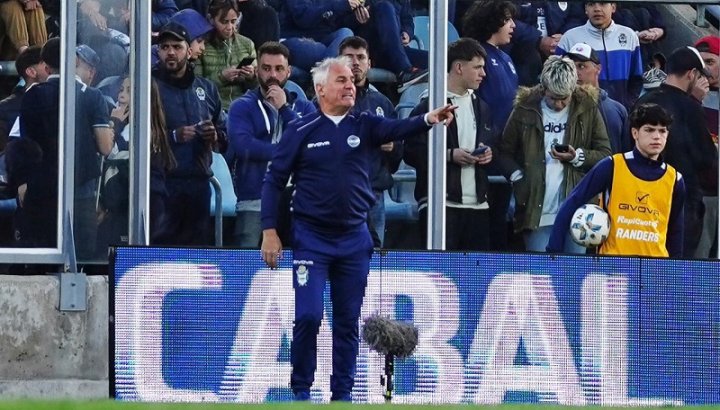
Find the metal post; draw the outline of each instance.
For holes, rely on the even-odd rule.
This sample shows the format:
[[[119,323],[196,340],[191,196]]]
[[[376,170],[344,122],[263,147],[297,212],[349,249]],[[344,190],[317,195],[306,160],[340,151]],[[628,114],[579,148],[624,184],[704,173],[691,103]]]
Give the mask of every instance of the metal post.
[[[75,58],[77,8],[71,3],[63,3],[61,7],[61,19],[66,29],[61,37],[60,84],[60,113],[58,125],[61,137],[59,143],[59,159],[58,182],[59,186],[57,236],[57,242],[64,259],[64,271],[59,274],[59,304],[58,309],[62,311],[84,311],[87,307],[87,283],[85,275],[77,272],[76,254],[73,230],[75,176],[75,127],[76,109],[75,104],[76,98]]]
[[[129,244],[136,245],[149,245],[149,207],[151,132],[150,122],[152,115],[158,115],[150,110],[151,105],[150,94],[151,88],[150,65],[151,33],[151,1],[131,1],[130,5],[132,14],[131,27],[130,75],[132,92],[131,104],[130,165],[129,220]]]
[[[445,203],[446,181],[446,128],[442,126],[435,126],[430,131],[429,155],[428,162],[429,166],[427,245],[428,249],[439,250],[445,250]],[[429,88],[429,105],[431,109],[445,104],[447,87],[447,64],[446,60],[447,48],[447,29],[448,13],[446,0],[430,0],[430,7]]]
[[[76,25],[77,17],[77,9],[73,3],[63,3],[61,9],[61,20],[65,24],[64,33],[61,37],[60,84],[60,108],[59,123],[60,139],[58,149],[59,158],[58,183],[58,197],[57,244],[64,256],[64,261],[72,261],[65,264],[65,270],[71,272],[77,272],[77,267],[74,263],[76,257],[72,231],[74,214],[75,136],[75,125],[76,112],[75,101],[76,89],[75,66],[76,61],[75,52],[77,37]],[[64,235],[69,235],[70,240],[64,241]]]

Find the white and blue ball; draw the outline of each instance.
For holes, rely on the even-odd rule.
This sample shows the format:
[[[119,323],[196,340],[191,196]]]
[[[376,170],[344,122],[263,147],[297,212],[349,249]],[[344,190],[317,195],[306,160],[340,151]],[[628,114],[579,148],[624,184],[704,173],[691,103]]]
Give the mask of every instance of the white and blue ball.
[[[572,218],[570,225],[570,231],[572,239],[581,246],[588,247],[594,247],[600,245],[607,239],[610,229],[610,221],[609,216],[605,210],[598,206],[593,204],[585,204],[576,210]]]

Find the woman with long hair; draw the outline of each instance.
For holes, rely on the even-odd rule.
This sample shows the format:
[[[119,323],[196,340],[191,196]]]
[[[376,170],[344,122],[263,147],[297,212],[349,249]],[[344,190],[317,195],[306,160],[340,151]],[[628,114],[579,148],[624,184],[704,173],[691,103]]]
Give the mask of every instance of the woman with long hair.
[[[242,95],[249,89],[253,88],[258,84],[255,77],[256,55],[254,43],[248,38],[239,34],[237,28],[242,15],[239,9],[237,0],[211,0],[208,7],[207,17],[214,29],[211,33],[206,45],[205,51],[195,68],[195,73],[212,81],[216,84],[221,97],[223,109],[228,110],[231,102]]]
[[[165,115],[157,84],[153,79],[151,85],[151,144],[150,167],[150,235],[152,244],[162,244],[168,239],[164,233],[166,214],[165,210],[168,194],[165,182],[167,173],[175,168],[177,164],[168,140],[168,135],[166,131]]]

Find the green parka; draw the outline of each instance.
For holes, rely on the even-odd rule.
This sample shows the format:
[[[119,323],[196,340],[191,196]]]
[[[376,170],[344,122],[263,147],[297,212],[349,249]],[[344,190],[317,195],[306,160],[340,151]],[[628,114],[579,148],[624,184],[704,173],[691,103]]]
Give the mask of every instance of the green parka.
[[[252,89],[257,85],[257,81],[254,75],[251,80],[236,82],[229,82],[224,79],[221,74],[224,69],[230,67],[236,67],[244,58],[249,57],[257,58],[254,43],[250,39],[239,34],[235,33],[229,40],[222,40],[215,36],[207,41],[205,50],[195,67],[195,74],[206,78],[216,84],[221,98],[223,108],[227,111],[231,102],[235,99],[243,95],[248,89]],[[252,64],[257,67],[257,60]]]
[[[524,177],[513,183],[513,187],[516,203],[514,226],[516,232],[538,229],[540,220],[545,192],[545,141],[541,108],[544,92],[542,85],[538,85],[532,88],[521,87],[518,91],[514,108],[505,127],[499,147],[500,154],[508,165],[503,171],[508,180],[515,171],[522,170]],[[564,175],[561,195],[564,200],[587,172],[603,158],[611,155],[610,143],[604,122],[598,106],[599,98],[598,90],[590,86],[579,86],[573,93],[569,108],[568,123],[562,143],[571,145],[575,149],[581,148],[586,156],[584,162],[577,167],[568,162],[564,162]]]

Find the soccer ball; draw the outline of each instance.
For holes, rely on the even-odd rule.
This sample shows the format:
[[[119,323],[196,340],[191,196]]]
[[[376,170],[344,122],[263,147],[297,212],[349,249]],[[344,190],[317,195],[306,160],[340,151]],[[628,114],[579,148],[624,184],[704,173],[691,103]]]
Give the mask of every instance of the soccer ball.
[[[606,240],[609,234],[610,226],[609,216],[603,209],[596,205],[590,204],[585,204],[576,210],[572,218],[570,226],[570,231],[572,239],[581,246],[588,247],[598,246]]]

